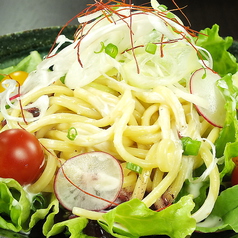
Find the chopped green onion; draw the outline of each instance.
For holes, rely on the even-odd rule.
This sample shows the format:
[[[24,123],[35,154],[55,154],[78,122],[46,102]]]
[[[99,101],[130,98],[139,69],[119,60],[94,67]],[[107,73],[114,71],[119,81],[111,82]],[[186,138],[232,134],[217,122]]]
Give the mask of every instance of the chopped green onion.
[[[170,19],[176,18],[175,17],[175,16],[172,12],[168,11],[168,7],[166,5],[160,4],[162,5],[159,5],[158,9],[161,11],[166,13],[166,17]]]
[[[105,48],[105,53],[112,57],[113,58],[115,58],[117,56],[118,52],[118,47],[115,45],[111,43],[109,43]]]
[[[72,127],[68,130],[67,138],[73,141],[77,136],[78,134],[76,128]]]
[[[147,53],[154,54],[156,53],[157,45],[153,43],[148,43],[146,46],[145,50]]]
[[[170,19],[174,19],[175,17],[175,15],[171,12],[168,11],[167,15],[166,13],[166,17]]]
[[[65,83],[65,77],[67,76],[62,76],[60,79],[60,80],[64,85]]]
[[[205,79],[207,75],[207,73],[205,69],[204,70],[204,74],[202,75],[202,79]]]
[[[163,12],[167,10],[168,8],[168,7],[162,4],[160,4],[158,8],[160,10]]]
[[[115,4],[119,6],[113,6],[112,9],[115,10],[119,9],[120,7],[120,3],[119,2]]]
[[[183,155],[192,155],[196,156],[198,153],[201,145],[201,141],[191,139],[190,137],[185,137],[181,138],[181,139],[183,147]]]
[[[98,51],[94,51],[94,53],[97,53],[95,54],[100,53],[105,49],[105,47],[104,42],[100,42],[101,46],[101,49]]]
[[[113,58],[115,58],[117,56],[118,52],[118,47],[115,45],[111,43],[109,43],[109,44],[105,46],[104,43],[105,42],[100,42],[101,44],[101,49],[98,51],[94,51],[94,53],[99,53],[103,52],[104,49],[106,51],[104,52]]]
[[[138,173],[141,174],[142,172],[142,167],[140,167],[140,166],[130,162],[127,162],[126,164],[126,168],[133,171]]]

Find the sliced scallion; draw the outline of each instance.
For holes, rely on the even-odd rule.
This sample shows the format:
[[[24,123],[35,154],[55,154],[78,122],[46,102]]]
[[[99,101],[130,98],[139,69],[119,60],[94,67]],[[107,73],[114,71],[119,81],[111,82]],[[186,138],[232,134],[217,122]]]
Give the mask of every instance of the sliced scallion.
[[[162,12],[167,11],[168,7],[162,4],[160,4],[158,8],[158,9],[162,11]]]
[[[64,85],[65,83],[65,76],[62,76],[60,79],[60,80]]]
[[[140,166],[130,162],[127,162],[126,164],[126,168],[133,171],[138,173],[141,174],[142,172],[142,167],[140,167]]]
[[[201,145],[201,141],[195,140],[191,139],[193,138],[188,137],[185,137],[181,138],[181,139],[183,147],[183,155],[192,155],[196,156],[198,153]]]
[[[145,48],[145,50],[146,52],[151,54],[155,54],[157,49],[157,45],[153,43],[148,43]]]
[[[72,127],[70,128],[69,129],[67,134],[67,138],[73,141],[74,139],[75,141],[75,137],[76,138],[78,134],[76,128]]]
[[[101,46],[101,49],[99,51],[95,51],[93,52],[97,54],[102,52],[103,52],[103,51],[105,48],[104,42],[100,42]]]
[[[118,47],[115,45],[111,43],[109,43],[105,48],[105,53],[112,57],[113,58],[115,58],[117,56],[118,52]]]

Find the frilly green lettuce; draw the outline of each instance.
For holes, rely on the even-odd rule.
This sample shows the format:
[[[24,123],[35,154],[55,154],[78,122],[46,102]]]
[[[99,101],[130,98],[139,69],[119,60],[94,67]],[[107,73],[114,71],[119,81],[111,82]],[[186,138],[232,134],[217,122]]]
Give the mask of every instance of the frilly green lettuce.
[[[11,230],[17,232],[21,231],[28,218],[30,214],[30,209],[31,205],[29,200],[27,197],[27,195],[23,189],[15,180],[11,179],[4,179],[0,178],[0,227],[6,229]]]
[[[40,220],[45,218],[49,213],[52,207],[57,205],[55,203],[56,199],[51,200],[46,206],[36,210],[33,208],[32,201],[28,194],[22,187],[19,183],[12,179],[4,179],[0,178],[0,227],[4,229],[11,230],[15,232],[19,232],[21,231],[25,232],[29,232],[34,225]]]
[[[223,163],[219,166],[221,171],[220,175],[221,179],[226,175],[230,176],[232,171],[234,167],[234,162],[233,164],[232,158],[238,156],[238,131],[237,108],[238,89],[233,83],[233,76],[230,74],[226,74],[220,81],[219,79],[218,85],[225,97],[226,101],[226,118],[224,127],[223,127],[217,140],[215,143],[216,149],[216,155]]]
[[[19,183],[12,179],[4,179],[0,178],[0,227],[4,229],[9,230],[16,232],[24,232],[28,233],[39,221],[43,221],[42,232],[44,236],[49,237],[56,235],[66,230],[70,233],[70,238],[76,238],[80,233],[83,235],[82,231],[88,223],[88,219],[82,217],[78,217],[73,219],[69,219],[61,222],[55,223],[55,217],[60,211],[59,203],[53,194],[49,194],[45,196],[41,196],[41,193],[34,196],[40,196],[40,199],[44,199],[45,201],[37,205],[37,209],[34,208],[34,204],[33,199],[22,187]]]
[[[36,51],[32,51],[28,56],[23,59],[17,64],[16,65],[7,67],[3,64],[1,64],[0,74],[0,79],[1,81],[4,76],[3,75],[6,74],[8,74],[17,71],[24,71],[29,73],[36,69],[37,65],[42,61],[42,58],[40,54]]]
[[[197,45],[204,48],[209,51],[212,56],[213,60],[213,68],[216,72],[222,76],[226,75],[227,73],[231,73],[233,74],[237,72],[238,66],[236,62],[236,58],[228,51],[233,42],[233,38],[229,36],[224,38],[222,38],[219,34],[219,26],[216,24],[214,24],[211,29],[207,28],[201,31],[201,34],[198,35],[198,38],[196,42]]]
[[[212,212],[206,220],[198,224],[196,230],[207,233],[208,232],[214,232],[228,230],[233,230],[238,233],[238,219],[237,215],[238,209],[238,203],[237,199],[238,195],[238,186],[234,186],[232,187],[227,189],[222,192],[218,198],[215,204],[214,208]]]
[[[71,219],[67,220],[54,224],[48,232],[44,232],[47,233],[45,237],[49,237],[54,236],[63,232],[68,232],[70,238],[85,237],[90,237],[83,233],[83,230],[86,226],[88,222],[88,219],[83,217],[78,217]],[[44,224],[45,228],[47,223]]]
[[[176,203],[159,212],[149,209],[143,202],[138,199],[134,199],[124,203],[118,206],[109,212],[103,215],[103,219],[98,222],[103,228],[105,230],[115,237],[122,238],[130,237],[131,238],[137,238],[141,236],[158,235],[167,235],[172,238],[183,238],[187,236],[192,234],[195,229],[196,225],[196,221],[191,216],[191,211],[194,206],[191,195],[182,198]]]

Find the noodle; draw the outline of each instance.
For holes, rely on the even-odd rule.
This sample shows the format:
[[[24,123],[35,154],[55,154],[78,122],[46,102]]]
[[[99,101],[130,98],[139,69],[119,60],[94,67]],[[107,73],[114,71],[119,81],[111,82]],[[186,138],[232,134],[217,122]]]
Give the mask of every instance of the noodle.
[[[26,125],[21,122],[21,127],[32,133],[35,133],[42,145],[50,151],[54,151],[56,157],[66,160],[77,154],[97,150],[106,151],[112,154],[123,163],[130,162],[143,168],[142,173],[138,175],[134,172],[124,173],[124,179],[123,188],[132,192],[131,198],[139,198],[149,207],[155,203],[159,208],[164,202],[162,196],[172,196],[168,201],[174,199],[178,194],[185,180],[191,176],[191,168],[187,165],[191,163],[194,168],[198,167],[204,162],[208,168],[212,156],[208,149],[209,144],[204,141],[199,155],[190,159],[188,163],[182,155],[182,147],[178,133],[185,134],[191,137],[200,139],[207,133],[207,140],[213,143],[218,136],[219,128],[213,128],[197,114],[192,105],[176,96],[170,89],[163,86],[157,87],[150,91],[146,90],[134,90],[134,88],[126,88],[124,84],[110,78],[104,78],[111,83],[107,87],[114,85],[109,91],[98,86],[103,79],[97,80],[97,88],[94,84],[72,90],[60,84],[52,85],[30,94],[22,99],[22,105],[28,105],[44,95],[50,95],[50,105],[44,116]],[[36,183],[28,188],[33,192],[41,192],[50,182],[56,169],[56,159],[48,153],[47,165],[44,172]],[[218,192],[217,171],[213,170],[210,175],[211,185],[211,191],[208,196],[212,196]],[[67,133],[70,127],[76,128],[78,135],[74,140],[67,139]],[[19,117],[22,112],[18,109],[11,109],[11,117]],[[197,220],[201,220],[201,212],[197,211],[194,216]],[[12,122],[11,126],[19,126]],[[200,211],[205,211],[202,206]],[[116,91],[117,86],[120,91]],[[206,208],[206,203],[202,205]]]
[[[107,78],[113,86],[113,91],[118,97],[97,87],[89,85],[72,91],[63,85],[52,85],[27,96],[22,99],[22,104],[27,105],[43,95],[50,95],[50,105],[44,116],[37,120],[25,126],[22,122],[21,126],[28,131],[36,134],[42,145],[50,151],[54,151],[56,156],[66,160],[79,153],[97,150],[107,151],[112,154],[122,162],[130,162],[143,168],[143,172],[137,176],[134,172],[125,174],[123,188],[134,189],[131,198],[140,198],[148,207],[155,203],[160,204],[159,199],[166,192],[176,197],[190,170],[182,157],[182,149],[177,130],[181,133],[186,132],[190,137],[199,139],[212,128],[206,121],[202,120],[192,106],[182,99],[180,101],[170,89],[163,86],[157,87],[151,91],[146,90],[136,91],[124,88],[122,83],[117,82],[111,78]],[[56,168],[52,155],[48,155],[48,161],[45,171],[37,182],[30,186],[30,190],[36,192],[42,191],[50,181]],[[206,151],[191,160],[194,168],[199,166],[204,162],[208,166],[211,155]],[[215,128],[208,133],[207,139],[213,143],[218,136],[219,128]],[[71,127],[76,128],[78,135],[73,141],[67,138],[67,132]],[[10,116],[19,117],[21,111],[13,108]],[[217,172],[211,172],[213,183],[217,183],[215,177]],[[116,86],[121,85],[120,91],[116,92]],[[217,191],[215,184],[211,190]],[[103,80],[98,80],[97,84]]]
[[[47,153],[47,161],[46,166],[40,178],[33,184],[28,187],[28,190],[33,193],[38,193],[44,191],[44,190],[51,181],[53,179],[57,166],[57,160],[55,160],[55,155],[53,155],[49,153]],[[51,193],[53,190],[52,188]]]
[[[206,218],[210,213],[213,208],[213,207],[210,206],[210,199],[215,202],[216,199],[218,195],[220,187],[220,178],[217,166],[214,166],[214,167],[210,174],[209,173],[210,181],[210,185],[208,194],[204,204],[199,208],[200,209],[193,214],[193,218],[196,219],[197,222],[199,222]],[[202,152],[200,152],[205,163],[207,167],[209,166],[212,161],[213,156],[210,151],[208,146],[207,145],[206,147],[204,143],[200,150]]]

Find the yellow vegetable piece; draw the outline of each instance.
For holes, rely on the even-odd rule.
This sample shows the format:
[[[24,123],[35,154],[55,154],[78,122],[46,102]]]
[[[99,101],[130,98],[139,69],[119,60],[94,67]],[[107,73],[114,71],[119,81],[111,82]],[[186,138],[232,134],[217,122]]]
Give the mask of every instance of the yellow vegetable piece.
[[[11,79],[15,80],[21,85],[22,85],[28,76],[28,73],[24,71],[17,71],[13,72],[9,74],[1,80],[0,88],[0,92],[2,92],[6,89],[2,86],[2,82],[6,80]]]

